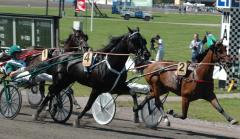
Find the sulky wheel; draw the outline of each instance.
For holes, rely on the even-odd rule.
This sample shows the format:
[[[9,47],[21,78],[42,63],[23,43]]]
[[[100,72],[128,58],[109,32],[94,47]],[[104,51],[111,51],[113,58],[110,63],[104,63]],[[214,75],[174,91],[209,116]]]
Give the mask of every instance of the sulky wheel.
[[[18,114],[21,108],[22,104],[22,98],[21,94],[17,88],[13,85],[7,85],[1,90],[0,97],[0,112],[4,117],[8,119],[12,119],[16,117]]]
[[[116,111],[116,105],[115,101],[110,93],[101,93],[103,94],[99,95],[92,106],[92,114],[96,122],[102,125],[105,125],[110,123],[113,119],[115,115]]]
[[[41,94],[40,90],[39,89],[39,85],[35,85],[37,86],[32,86],[30,90],[31,90],[31,91],[27,93],[28,100],[28,104],[29,103],[31,107],[36,107],[40,105],[44,97],[44,94]]]
[[[71,94],[69,93],[73,90],[71,88],[67,88],[62,91],[57,95],[56,95],[50,100],[49,107],[49,111],[52,118],[55,122],[61,123],[65,123],[70,117],[72,113],[73,108],[73,104]]]
[[[160,122],[161,122],[162,116],[161,112],[159,110],[156,106],[155,103],[155,99],[153,98],[151,99],[147,102],[146,102],[141,111],[141,113],[142,119],[146,126],[146,127],[153,128],[157,127]]]

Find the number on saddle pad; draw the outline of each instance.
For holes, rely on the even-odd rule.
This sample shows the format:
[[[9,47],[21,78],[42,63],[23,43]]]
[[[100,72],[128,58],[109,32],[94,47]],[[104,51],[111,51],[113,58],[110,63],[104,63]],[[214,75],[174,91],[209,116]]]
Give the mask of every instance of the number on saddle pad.
[[[177,71],[177,75],[181,75],[182,76],[186,75],[187,71],[187,63],[185,62],[179,62],[178,65]]]
[[[83,63],[82,61],[83,66],[87,67],[91,66],[92,62],[93,53],[89,51],[90,52],[85,52],[83,56]]]
[[[48,59],[48,49],[44,49],[42,52],[42,61],[44,61]]]

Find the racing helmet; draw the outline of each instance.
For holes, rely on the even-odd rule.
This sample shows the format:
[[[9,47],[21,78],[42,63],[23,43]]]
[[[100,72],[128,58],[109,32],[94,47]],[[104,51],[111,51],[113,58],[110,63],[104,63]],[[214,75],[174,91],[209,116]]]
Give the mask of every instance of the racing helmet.
[[[22,51],[19,45],[12,45],[9,50],[8,53],[11,57],[12,56],[15,54],[13,53],[20,52]]]

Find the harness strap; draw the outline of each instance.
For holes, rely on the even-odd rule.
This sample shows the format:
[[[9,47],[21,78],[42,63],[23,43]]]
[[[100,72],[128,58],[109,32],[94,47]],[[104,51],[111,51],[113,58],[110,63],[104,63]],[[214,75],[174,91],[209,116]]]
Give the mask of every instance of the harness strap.
[[[212,83],[210,84],[214,83],[212,81],[200,80],[193,80],[197,83]]]
[[[28,57],[29,56],[31,56],[35,54],[41,54],[41,51],[35,50],[33,51],[25,53],[27,54],[22,54],[20,57],[20,59],[24,59]]]

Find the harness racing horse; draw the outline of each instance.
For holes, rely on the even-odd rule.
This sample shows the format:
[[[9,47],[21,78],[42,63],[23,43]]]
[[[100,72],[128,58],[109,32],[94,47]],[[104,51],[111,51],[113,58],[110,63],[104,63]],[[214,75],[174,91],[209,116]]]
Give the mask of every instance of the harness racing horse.
[[[48,58],[52,58],[56,56],[59,56],[65,53],[75,52],[82,53],[86,52],[90,48],[87,42],[88,41],[88,37],[83,31],[79,30],[75,30],[73,34],[70,34],[67,40],[65,41],[63,49],[48,49]],[[42,56],[40,52],[39,54],[31,57],[27,57],[27,59],[25,60],[27,64],[27,70],[31,70],[38,66],[38,64],[41,64],[42,60]],[[45,81],[43,81],[39,83],[39,90],[42,98],[44,98],[45,88]],[[80,105],[79,105],[74,97],[72,97],[75,105],[78,107],[76,108],[80,108]],[[30,50],[29,50],[27,51],[32,51]],[[74,92],[72,91],[71,91],[72,93]],[[32,106],[34,106],[33,103]],[[37,106],[39,105],[38,103]]]
[[[198,63],[192,72],[188,70],[186,75],[181,78],[175,74],[177,69],[177,63],[179,62],[174,62],[164,63],[164,61],[158,63],[158,62],[150,64],[144,71],[144,73],[149,73],[160,69],[164,69],[160,72],[155,72],[154,74],[150,74],[144,77],[150,86],[151,90],[151,96],[146,97],[145,102],[152,97],[154,97],[156,102],[157,107],[160,107],[162,105],[159,97],[164,94],[170,91],[182,97],[182,114],[180,115],[173,112],[173,110],[169,111],[168,113],[173,115],[174,117],[184,119],[186,118],[190,102],[199,99],[203,99],[211,103],[214,108],[226,118],[226,120],[232,124],[235,124],[239,121],[237,121],[227,114],[219,103],[217,98],[214,92],[214,82],[212,78],[214,67],[214,63],[217,63],[223,66],[227,65],[230,59],[227,54],[226,48],[222,43],[222,39],[213,45],[208,49],[205,52],[203,59],[199,64]],[[175,64],[175,67],[172,67],[173,64]],[[143,105],[145,104],[141,104],[140,107]]]
[[[86,43],[88,40],[88,35],[83,32],[84,31],[78,30],[74,30],[74,33],[69,35],[68,39],[65,41],[64,46],[64,52],[69,52],[76,51],[83,52],[83,53],[87,51],[88,51],[89,47],[87,43]]]
[[[53,84],[49,88],[49,92],[47,96],[37,111],[33,116],[33,120],[37,120],[40,113],[45,105],[51,98],[55,94],[60,92],[64,88],[65,88],[76,81],[81,84],[88,86],[92,88],[91,94],[85,107],[81,113],[74,122],[74,126],[79,126],[79,121],[84,115],[91,107],[97,97],[102,93],[107,92],[120,94],[129,93],[129,88],[125,82],[127,77],[127,71],[125,67],[125,63],[127,60],[130,53],[135,54],[139,62],[141,58],[144,63],[150,56],[150,54],[146,47],[146,41],[139,32],[139,29],[133,30],[128,27],[129,33],[123,35],[119,37],[115,37],[111,39],[110,43],[104,48],[96,52],[95,53],[94,64],[90,68],[91,72],[84,71],[84,67],[81,59],[70,60],[80,55],[70,55],[53,60],[49,64],[69,59],[69,62],[60,63],[47,71],[53,74]],[[137,100],[136,96],[132,96],[135,104]],[[116,54],[124,54],[120,56]],[[98,54],[100,53],[106,53],[104,54]],[[115,54],[109,54],[113,52]],[[115,85],[116,79],[117,81]]]

